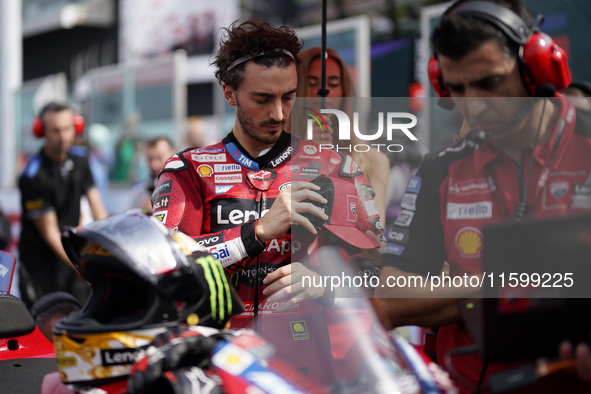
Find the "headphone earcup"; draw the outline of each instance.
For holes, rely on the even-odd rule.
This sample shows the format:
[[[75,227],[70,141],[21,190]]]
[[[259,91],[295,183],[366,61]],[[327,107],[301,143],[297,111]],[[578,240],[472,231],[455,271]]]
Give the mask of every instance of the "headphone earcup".
[[[551,84],[557,91],[561,91],[567,88],[571,81],[571,76],[565,51],[556,44],[551,37],[544,33],[540,32],[534,32],[524,47],[522,56],[526,69],[523,74],[524,82],[530,93],[535,96],[538,88],[542,85],[547,84]]]
[[[74,116],[74,122],[76,134],[79,135],[83,134],[85,127],[85,121],[82,115],[75,113]]]
[[[431,85],[438,96],[439,97],[450,97],[450,93],[445,87],[443,81],[443,76],[440,69],[438,61],[433,55],[429,60],[428,67],[428,72],[429,78]]]
[[[75,129],[76,134],[79,135],[83,134],[85,127],[85,121],[82,115],[74,113],[73,117]],[[33,124],[33,133],[35,137],[40,138],[44,137],[43,123],[39,117],[35,117]]]
[[[33,135],[37,138],[41,138],[44,136],[43,125],[42,120],[38,117],[36,117],[33,122],[33,128],[32,126]]]

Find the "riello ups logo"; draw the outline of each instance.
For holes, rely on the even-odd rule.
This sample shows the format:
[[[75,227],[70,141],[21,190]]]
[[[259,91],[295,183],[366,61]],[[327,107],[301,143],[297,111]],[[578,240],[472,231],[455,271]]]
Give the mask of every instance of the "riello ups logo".
[[[394,133],[402,133],[411,141],[417,141],[417,138],[409,131],[418,124],[416,116],[410,113],[400,112],[378,112],[378,129],[372,133],[361,133],[359,125],[359,113],[354,111],[352,124],[347,114],[341,110],[331,109],[321,109],[320,113],[304,106],[304,114],[310,117],[307,121],[306,134],[306,139],[313,140],[313,128],[316,123],[324,133],[329,127],[323,114],[332,114],[336,116],[338,127],[338,144],[320,144],[320,150],[325,149],[334,149],[338,151],[359,152],[368,152],[372,146],[379,151],[400,152],[405,148],[400,144],[368,143],[354,144],[350,144],[351,130],[360,141],[375,141],[382,138],[385,132],[387,141],[392,141]],[[400,119],[408,119],[409,122],[400,123]]]

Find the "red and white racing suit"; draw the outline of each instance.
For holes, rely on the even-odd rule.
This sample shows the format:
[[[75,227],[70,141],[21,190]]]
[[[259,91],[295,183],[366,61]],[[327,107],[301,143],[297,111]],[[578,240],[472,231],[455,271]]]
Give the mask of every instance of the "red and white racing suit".
[[[283,132],[278,141],[269,151],[257,159],[250,157],[231,133],[220,143],[202,148],[186,150],[171,157],[164,165],[152,198],[154,215],[168,227],[186,233],[208,249],[220,261],[231,277],[246,310],[232,319],[232,328],[253,327],[253,311],[258,307],[259,331],[264,337],[266,330],[288,353],[290,347],[302,354],[311,353],[295,367],[307,368],[311,373],[327,362],[320,356],[323,352],[330,358],[330,349],[323,344],[328,344],[327,333],[319,305],[310,301],[300,302],[287,312],[277,313],[281,303],[266,303],[262,281],[267,274],[284,265],[291,263],[292,252],[304,251],[308,245],[298,239],[292,239],[290,232],[265,244],[255,238],[255,220],[267,213],[279,193],[289,187],[292,181],[309,181],[321,175],[348,179],[357,186],[358,196],[363,203],[358,208],[358,226],[362,232],[370,230],[383,238],[383,232],[374,200],[374,193],[352,157],[325,149],[312,142],[298,140]],[[258,294],[255,294],[255,282],[258,281]]]

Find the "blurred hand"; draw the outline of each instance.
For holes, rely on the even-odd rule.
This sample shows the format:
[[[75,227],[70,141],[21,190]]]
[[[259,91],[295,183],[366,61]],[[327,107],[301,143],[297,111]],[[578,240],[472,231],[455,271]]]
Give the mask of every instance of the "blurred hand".
[[[285,311],[300,302],[307,299],[313,300],[322,297],[325,291],[324,287],[304,287],[301,279],[305,276],[310,277],[311,283],[321,283],[321,278],[319,274],[309,269],[299,262],[296,262],[291,264],[284,266],[267,275],[263,281],[263,284],[268,285],[262,293],[268,296],[267,302],[273,303],[282,300],[287,300],[279,309],[279,311]]]
[[[566,341],[559,346],[559,355],[561,360],[575,359],[575,368],[579,378],[584,381],[591,381],[591,352],[588,345],[583,343],[578,344],[574,350],[572,344]]]

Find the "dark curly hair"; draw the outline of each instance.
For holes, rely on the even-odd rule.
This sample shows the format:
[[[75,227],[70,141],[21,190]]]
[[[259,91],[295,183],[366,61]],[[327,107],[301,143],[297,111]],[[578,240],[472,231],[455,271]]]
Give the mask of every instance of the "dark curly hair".
[[[230,70],[227,68],[236,60],[246,56],[256,56],[249,60],[266,67],[286,67],[295,62],[298,66],[297,56],[302,46],[299,41],[294,31],[286,26],[275,28],[265,22],[249,21],[238,24],[237,20],[228,28],[224,28],[225,36],[220,43],[220,48],[214,60],[210,63],[216,67],[215,75],[220,84],[226,84],[237,90],[243,78],[246,61],[237,65]],[[293,55],[293,59],[282,51],[287,51]],[[265,54],[260,56],[256,54]]]

